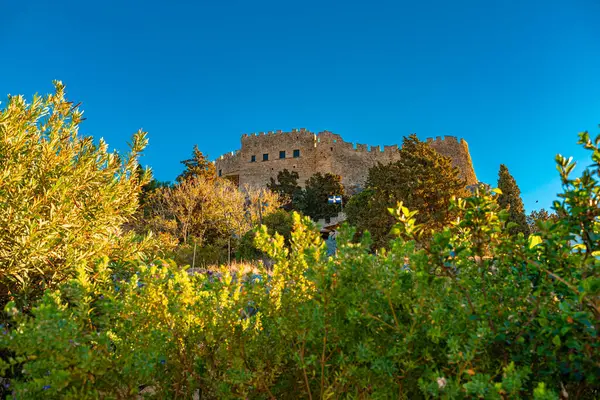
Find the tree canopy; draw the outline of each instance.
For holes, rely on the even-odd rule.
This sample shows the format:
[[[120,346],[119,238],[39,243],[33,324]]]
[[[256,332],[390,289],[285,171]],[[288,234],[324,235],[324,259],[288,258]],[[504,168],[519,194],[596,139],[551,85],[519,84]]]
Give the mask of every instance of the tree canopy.
[[[343,184],[341,182],[341,176],[328,173],[324,174],[318,173],[310,177],[306,182],[303,190],[297,201],[296,208],[305,215],[309,216],[315,220],[323,218],[328,218],[336,216],[340,211],[340,204],[328,204],[328,197],[334,195],[338,195],[344,198],[345,192]]]
[[[267,184],[267,188],[279,195],[286,209],[289,210],[293,209],[302,194],[302,189],[298,184],[299,174],[295,171],[290,172],[287,168],[278,172],[277,179],[270,178],[270,182]]]
[[[142,186],[149,182],[151,172],[138,170],[138,157],[147,144],[146,132],[139,131],[133,135],[130,153],[124,157],[108,150],[108,144],[101,139],[95,145],[93,138],[81,136],[78,131],[84,112],[66,98],[65,86],[59,81],[54,81],[55,93],[43,97],[35,95],[30,104],[21,96],[9,96],[7,104],[0,112],[0,300],[4,301],[9,296],[32,299],[39,295],[43,289],[50,288],[72,277],[78,267],[91,268],[97,257],[106,256],[115,259],[138,251],[140,246],[134,242],[132,234],[125,234],[121,226],[130,221],[137,209]]]
[[[498,204],[503,208],[509,210],[509,217],[508,221],[510,225],[508,229],[511,234],[523,233],[527,237],[530,232],[525,213],[523,202],[521,198],[520,191],[515,179],[510,173],[506,165],[501,164],[499,169],[498,188],[502,191],[498,199]]]
[[[146,199],[146,212],[139,228],[156,233],[167,234],[180,244],[181,255],[189,252],[187,247],[197,245],[212,249],[206,261],[217,262],[230,241],[231,237],[240,238],[248,231],[260,223],[262,218],[277,210],[281,205],[278,195],[268,190],[247,187],[240,189],[226,178],[190,177],[171,187],[156,188]],[[190,262],[189,255],[178,258],[183,262]]]
[[[317,225],[310,218],[279,210],[278,195],[269,190],[241,188],[215,176],[191,176],[174,185],[149,191],[146,205],[156,219],[147,221],[149,230],[180,239],[176,256],[165,256],[165,244],[121,229],[137,211],[141,188],[149,181],[149,171],[139,171],[137,159],[146,142],[144,132],[135,133],[129,156],[108,152],[106,143],[77,134],[82,112],[65,98],[63,84],[56,82],[55,94],[28,103],[14,95],[0,112],[0,304],[0,366],[0,396],[21,399],[178,398],[243,399],[521,399],[599,399],[600,391],[600,135],[593,139],[585,131],[578,142],[590,153],[592,164],[578,176],[571,176],[576,164],[561,155],[555,157],[563,190],[552,204],[553,215],[542,210],[530,215],[538,229],[527,237],[508,231],[512,227],[510,195],[518,198],[518,189],[506,169],[504,193],[479,186],[465,196],[448,199],[446,213],[435,189],[451,196],[461,188],[448,160],[440,159],[415,138],[407,138],[403,149],[413,147],[400,164],[374,167],[370,186],[349,206],[358,217],[370,215],[369,201],[395,219],[388,248],[374,252],[368,235],[361,236],[347,223],[337,233],[335,255],[328,254]],[[243,238],[270,261],[190,271],[182,250],[211,251],[251,228]],[[338,177],[316,176],[306,184],[318,207],[327,202],[321,195],[342,193]],[[395,204],[400,194],[407,203]]]
[[[549,223],[556,222],[558,219],[558,215],[554,212],[550,212],[543,208],[539,210],[534,210],[529,214],[526,217],[527,224],[529,228],[529,232],[532,234],[537,233],[543,228],[544,224]]]
[[[399,161],[385,165],[379,164],[370,169],[365,186],[365,190],[352,198],[346,208],[349,223],[357,227],[360,232],[369,231],[376,247],[384,246],[388,243],[390,231],[394,223],[394,218],[387,210],[395,207],[399,201],[410,209],[418,211],[417,222],[423,225],[424,236],[429,236],[431,231],[440,229],[448,223],[452,216],[448,206],[453,196],[466,196],[465,182],[460,176],[458,168],[453,167],[450,159],[438,153],[426,143],[421,142],[414,134],[404,138]]]
[[[181,162],[185,167],[184,171],[175,179],[179,183],[187,179],[194,177],[194,178],[203,177],[209,180],[216,178],[216,168],[214,163],[210,162],[207,158],[199,149],[197,145],[194,145],[192,157]]]

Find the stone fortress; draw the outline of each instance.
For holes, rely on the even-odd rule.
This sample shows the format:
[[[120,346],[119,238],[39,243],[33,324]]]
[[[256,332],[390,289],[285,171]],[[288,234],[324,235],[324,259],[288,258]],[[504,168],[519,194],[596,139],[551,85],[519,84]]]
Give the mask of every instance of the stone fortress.
[[[386,164],[399,160],[398,145],[382,146],[371,146],[346,142],[337,134],[327,131],[316,134],[302,128],[286,132],[281,131],[253,134],[244,134],[241,138],[241,149],[221,156],[215,162],[217,175],[231,179],[240,186],[245,185],[263,187],[269,182],[271,177],[276,179],[278,172],[286,169],[297,172],[299,176],[298,184],[302,186],[309,177],[318,172],[340,175],[347,191],[352,192],[364,185],[370,168],[378,163]],[[477,184],[477,180],[466,141],[452,136],[427,138],[427,143],[439,153],[450,158],[454,166],[458,167],[462,176],[469,185]]]

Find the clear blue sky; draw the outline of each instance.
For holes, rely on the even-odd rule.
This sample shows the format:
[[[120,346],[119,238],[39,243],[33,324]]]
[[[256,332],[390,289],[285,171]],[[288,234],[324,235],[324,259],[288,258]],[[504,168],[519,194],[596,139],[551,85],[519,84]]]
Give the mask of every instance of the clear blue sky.
[[[421,138],[442,135],[456,135],[468,140],[478,179],[495,185],[499,164],[505,163],[520,185],[527,209],[549,206],[559,186],[553,159],[558,152],[588,163],[585,152],[575,145],[578,131],[600,132],[600,4],[599,0],[397,1],[188,1],[0,1],[0,95],[49,93],[52,79],[65,81],[71,100],[82,101],[87,119],[81,132],[106,139],[111,146],[123,151],[131,134],[141,127],[149,132],[150,143],[142,162],[152,167],[158,180],[173,180],[181,170],[179,161],[188,157],[195,143],[213,159],[221,154],[238,148],[241,133],[305,127],[313,131],[332,130],[350,141],[375,145],[401,143],[402,137],[414,131]]]

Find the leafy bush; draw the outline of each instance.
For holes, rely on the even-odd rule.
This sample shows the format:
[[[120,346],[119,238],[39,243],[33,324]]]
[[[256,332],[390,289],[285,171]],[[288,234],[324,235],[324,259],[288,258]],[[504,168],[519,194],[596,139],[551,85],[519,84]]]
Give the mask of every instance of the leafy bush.
[[[278,195],[268,190],[247,187],[240,189],[228,179],[214,177],[209,178],[203,175],[196,177],[191,175],[171,187],[164,187],[156,189],[147,196],[144,215],[138,222],[136,230],[140,232],[158,232],[171,237],[181,243],[172,256],[183,265],[204,265],[227,261],[230,249],[235,255],[235,247],[242,236],[256,226],[261,219],[278,210],[281,203]]]
[[[123,234],[121,228],[137,210],[139,190],[149,179],[149,171],[136,174],[137,158],[147,143],[146,134],[140,130],[133,136],[130,153],[124,160],[116,153],[109,153],[107,144],[101,139],[96,145],[91,137],[80,137],[78,130],[84,115],[78,106],[66,100],[64,84],[55,81],[55,93],[45,97],[35,96],[29,105],[22,96],[9,96],[8,102],[0,113],[0,305],[4,305],[9,298],[17,296],[21,305],[25,305],[32,299],[36,299],[43,291],[69,279],[77,266],[93,264],[95,258],[105,255],[116,258],[133,256],[141,248],[133,234]]]
[[[263,218],[263,225],[267,227],[267,232],[271,235],[277,233],[284,237],[284,245],[289,246],[293,227],[293,221],[292,214],[284,210],[278,210],[268,215]],[[265,256],[265,254],[256,248],[255,239],[258,229],[253,229],[244,234],[241,239],[238,247],[236,256],[242,260],[254,260]]]
[[[266,227],[261,227],[255,239],[257,247],[275,261],[273,271],[232,275],[225,269],[217,273],[189,275],[170,261],[111,260],[105,258],[91,266],[74,265],[76,277],[47,292],[31,311],[23,314],[13,301],[4,309],[12,325],[0,328],[0,348],[11,353],[0,361],[0,374],[11,373],[10,389],[14,398],[130,398],[136,395],[158,398],[190,398],[198,391],[202,399],[251,398],[255,399],[336,398],[384,399],[455,398],[516,399],[598,398],[600,394],[600,267],[599,184],[600,136],[593,143],[585,132],[579,141],[592,152],[593,165],[575,180],[568,176],[574,165],[562,157],[556,157],[564,190],[553,207],[559,218],[538,223],[539,232],[526,238],[507,234],[508,213],[497,205],[498,193],[484,191],[450,202],[450,213],[456,217],[424,241],[416,213],[399,204],[393,211],[395,237],[387,249],[373,254],[368,232],[357,243],[354,229],[346,226],[338,236],[338,254],[327,258],[322,238],[311,220],[294,213],[289,248],[280,234],[270,235]]]
[[[139,263],[131,279],[113,281],[107,258],[90,274],[81,268],[77,278],[57,291],[47,293],[30,315],[19,313],[11,302],[6,309],[14,318],[15,328],[0,335],[0,348],[8,347],[16,356],[0,364],[0,373],[10,367],[22,377],[11,382],[15,397],[74,398],[121,398],[130,396],[150,384],[159,398],[169,398],[191,394],[200,388],[204,398],[221,398],[270,391],[286,362],[289,330],[280,330],[286,325],[285,314],[297,301],[302,301],[307,281],[298,269],[287,268],[282,264],[271,278],[265,279],[266,275],[233,278],[225,269],[222,274],[190,276],[169,262],[158,260],[150,264]],[[310,250],[305,247],[318,241],[318,234],[308,230],[298,229],[295,234],[301,255]],[[297,282],[289,282],[294,275]]]

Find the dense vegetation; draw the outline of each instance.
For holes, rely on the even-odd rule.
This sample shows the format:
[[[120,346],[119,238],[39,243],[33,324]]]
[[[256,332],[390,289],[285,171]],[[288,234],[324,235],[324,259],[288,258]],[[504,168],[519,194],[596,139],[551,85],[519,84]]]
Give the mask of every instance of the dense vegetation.
[[[273,192],[279,194],[285,203],[284,208],[287,210],[295,210],[315,220],[334,217],[341,211],[340,204],[328,204],[328,197],[333,195],[342,196],[343,201],[347,199],[345,189],[341,181],[341,176],[328,173],[317,173],[313,175],[306,180],[303,189],[298,184],[299,176],[297,172],[285,169],[278,172],[277,180],[271,178],[267,186]]]
[[[528,236],[510,231],[510,212],[499,205],[500,190],[479,189],[455,198],[432,197],[440,214],[426,215],[427,207],[416,199],[415,211],[400,202],[380,211],[393,219],[388,246],[374,253],[370,234],[345,226],[338,237],[337,254],[329,258],[315,224],[308,218],[278,210],[279,204],[265,201],[266,193],[245,194],[225,181],[191,173],[172,186],[156,185],[144,195],[150,176],[139,173],[136,158],[146,141],[143,132],[134,136],[131,156],[123,160],[106,151],[106,145],[76,135],[81,113],[64,99],[64,88],[59,83],[55,94],[26,104],[21,97],[12,97],[0,116],[0,280],[2,301],[7,301],[0,328],[0,373],[3,393],[18,399],[175,398],[251,398],[255,399],[336,398],[384,399],[457,398],[514,399],[598,398],[600,394],[600,229],[599,222],[600,136],[592,141],[587,133],[580,134],[580,143],[591,152],[592,165],[577,179],[570,176],[574,164],[558,155],[557,162],[564,189],[553,206],[555,214],[531,217],[536,229]],[[206,274],[188,274],[186,265],[171,260],[183,246],[205,247],[236,231],[247,241],[252,230],[255,246],[275,263],[270,270],[258,264],[253,274],[230,273],[226,268]],[[431,177],[428,161],[415,161],[412,170]],[[152,221],[156,237],[143,232],[145,221]],[[214,205],[215,198],[231,200]]]
[[[521,233],[528,237],[530,232],[530,228],[526,217],[523,203],[520,194],[520,190],[515,180],[504,164],[501,164],[499,169],[498,188],[500,189],[501,193],[497,200],[498,204],[509,212],[508,223],[511,224],[508,229],[511,234],[516,234]]]
[[[385,165],[380,164],[370,169],[365,186],[365,190],[352,198],[346,208],[349,223],[356,227],[360,235],[367,230],[372,236],[375,248],[385,247],[392,238],[391,229],[396,219],[387,211],[391,207],[395,207],[398,202],[402,202],[406,207],[420,212],[416,215],[417,222],[425,228],[421,232],[422,239],[427,240],[434,231],[438,231],[455,217],[449,207],[452,197],[463,197],[467,194],[464,181],[460,176],[458,168],[453,167],[450,159],[439,154],[426,143],[422,142],[413,134],[404,139],[400,152],[401,156],[399,161]]]
[[[109,152],[107,144],[101,139],[96,145],[91,138],[78,136],[78,126],[84,116],[77,106],[66,100],[64,86],[57,82],[55,93],[44,98],[36,95],[31,104],[27,104],[22,96],[12,96],[0,114],[0,305],[4,306],[6,300],[18,294],[19,306],[29,307],[29,299],[39,298],[42,291],[72,278],[71,272],[78,267],[90,268],[96,258],[103,257],[128,259],[148,245],[136,239],[133,234],[124,234],[122,227],[134,214],[138,207],[138,195],[142,186],[150,180],[148,171],[137,173],[137,157],[147,143],[146,134],[140,131],[133,136],[130,154],[124,158]]]

